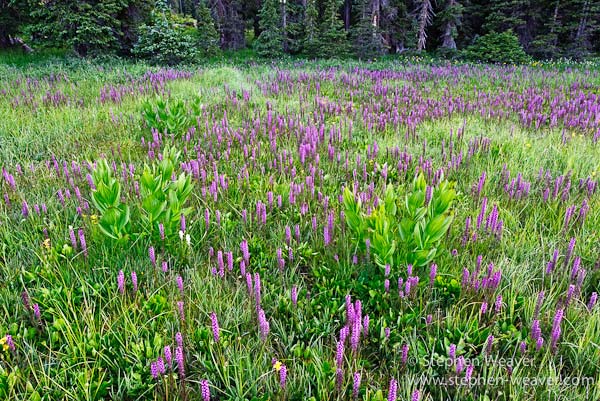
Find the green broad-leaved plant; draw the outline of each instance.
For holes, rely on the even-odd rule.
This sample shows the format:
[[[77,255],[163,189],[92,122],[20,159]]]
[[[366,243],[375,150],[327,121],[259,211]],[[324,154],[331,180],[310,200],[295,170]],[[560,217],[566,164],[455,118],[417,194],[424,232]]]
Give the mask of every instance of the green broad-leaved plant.
[[[112,171],[104,158],[97,162],[97,167],[92,176],[95,188],[92,194],[91,201],[99,212],[101,216],[98,223],[99,229],[107,236],[119,242],[125,242],[129,239],[131,226],[130,223],[130,207],[121,201],[121,184],[112,176]]]
[[[99,225],[101,232],[111,239],[121,243],[126,242],[132,237],[150,237],[154,240],[162,242],[160,226],[162,225],[164,238],[167,244],[179,234],[182,215],[188,216],[192,209],[185,206],[193,188],[191,177],[183,172],[175,176],[176,167],[179,163],[180,153],[174,148],[164,148],[162,160],[151,165],[146,165],[140,178],[140,194],[141,200],[132,200],[130,204],[124,203],[121,199],[121,184],[113,176],[107,161],[103,159],[97,162],[97,167],[92,176],[95,188],[92,192],[92,203],[100,214]]]
[[[387,265],[397,268],[409,264],[418,267],[425,266],[434,260],[442,246],[442,240],[448,231],[454,217],[451,208],[456,195],[453,185],[447,181],[442,182],[434,188],[430,188],[431,196],[427,196],[428,187],[424,177],[421,173],[414,180],[411,191],[401,197],[390,183],[387,187],[384,196],[377,207],[368,215],[364,211],[360,199],[346,187],[343,197],[346,222],[351,230],[356,248],[366,250],[368,239],[371,252],[377,265],[383,268]]]
[[[195,120],[191,119],[184,101],[166,101],[159,97],[157,97],[154,102],[145,101],[142,107],[142,115],[148,127],[155,129],[161,133],[166,133],[181,136],[190,126],[194,125]]]
[[[163,151],[163,158],[159,163],[152,166],[146,166],[140,180],[140,190],[142,198],[141,207],[141,217],[147,234],[157,238],[159,232],[158,225],[163,224],[165,238],[172,238],[178,234],[182,215],[188,215],[192,209],[184,207],[193,189],[193,185],[190,176],[183,173],[174,179],[174,171],[180,157],[180,153],[174,147]]]

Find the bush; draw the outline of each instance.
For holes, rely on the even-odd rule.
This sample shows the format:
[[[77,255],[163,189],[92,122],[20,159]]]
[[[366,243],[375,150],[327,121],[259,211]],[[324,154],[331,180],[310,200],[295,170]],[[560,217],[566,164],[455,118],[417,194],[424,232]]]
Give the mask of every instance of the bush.
[[[492,32],[476,39],[475,43],[463,51],[463,56],[470,61],[476,61],[490,63],[503,63],[520,64],[529,62],[531,59],[525,52],[521,45],[517,36],[509,30],[502,33]]]
[[[153,63],[171,65],[182,63],[190,63],[196,61],[200,55],[197,42],[196,31],[193,25],[193,20],[188,21],[174,15],[167,11],[153,13],[151,25],[141,25],[139,39],[134,47],[133,54],[146,59]]]

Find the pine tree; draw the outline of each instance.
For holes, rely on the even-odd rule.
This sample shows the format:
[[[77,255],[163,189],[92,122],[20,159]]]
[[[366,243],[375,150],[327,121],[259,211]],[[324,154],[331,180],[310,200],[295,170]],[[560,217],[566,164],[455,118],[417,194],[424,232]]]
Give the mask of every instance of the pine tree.
[[[347,57],[349,53],[349,45],[346,32],[344,28],[344,23],[340,17],[339,13],[340,5],[341,5],[339,0],[327,0],[325,5],[324,14],[324,19],[321,26],[321,38],[320,36],[321,45],[318,50],[317,55],[322,58],[334,58],[332,57],[342,58]]]
[[[383,43],[383,39],[379,31],[378,26],[377,14],[369,6],[370,0],[361,0],[359,5],[360,11],[360,18],[358,24],[353,28],[352,33],[354,45],[354,51],[357,56],[362,59],[369,59],[381,56],[385,53],[385,48]]]
[[[319,35],[320,35],[318,26],[319,24],[318,18],[319,14],[316,0],[308,0],[305,8],[304,25],[304,35],[302,48],[303,50],[303,54],[310,57],[316,57],[320,47]]]
[[[279,4],[278,0],[265,0],[259,14],[261,32],[256,41],[256,50],[261,57],[274,57],[281,56],[283,52],[283,36],[281,26],[281,16],[279,10]]]
[[[205,56],[214,56],[220,52],[219,43],[219,35],[215,27],[215,23],[210,11],[204,0],[200,0],[200,1],[196,9],[196,13],[198,34],[198,44]]]

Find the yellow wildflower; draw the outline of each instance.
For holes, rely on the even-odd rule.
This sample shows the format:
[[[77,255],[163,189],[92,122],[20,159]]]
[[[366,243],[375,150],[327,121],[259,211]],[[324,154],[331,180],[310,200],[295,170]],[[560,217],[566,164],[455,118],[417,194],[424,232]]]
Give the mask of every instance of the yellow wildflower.
[[[48,238],[43,241],[42,246],[46,249],[50,249],[51,245],[50,239]]]
[[[8,347],[6,336],[0,338],[0,345],[2,346],[2,350],[5,352],[9,349],[9,345]]]
[[[279,372],[281,370],[282,364],[280,361],[276,361],[273,366],[274,370]]]

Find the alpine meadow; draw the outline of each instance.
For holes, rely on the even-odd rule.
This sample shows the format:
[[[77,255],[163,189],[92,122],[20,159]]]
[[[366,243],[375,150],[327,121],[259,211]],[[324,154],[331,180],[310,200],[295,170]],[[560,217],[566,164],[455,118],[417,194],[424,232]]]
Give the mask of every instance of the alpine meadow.
[[[357,400],[374,401],[591,401],[600,399],[600,90],[600,5],[595,1],[436,1],[257,1],[21,1],[0,1],[0,92],[0,400],[311,401]]]

